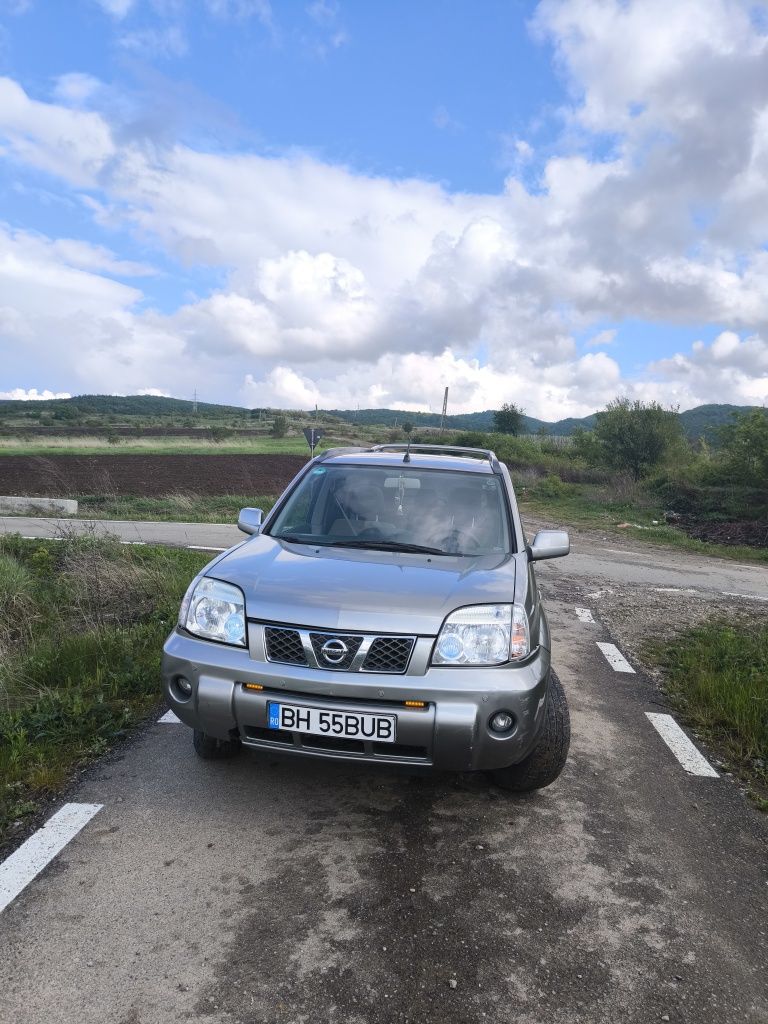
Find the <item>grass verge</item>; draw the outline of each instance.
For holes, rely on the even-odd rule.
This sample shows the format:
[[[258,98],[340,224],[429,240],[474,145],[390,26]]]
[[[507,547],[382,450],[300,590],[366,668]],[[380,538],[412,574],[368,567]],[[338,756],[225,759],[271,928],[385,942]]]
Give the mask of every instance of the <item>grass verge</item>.
[[[649,647],[648,653],[663,671],[665,692],[683,719],[721,753],[722,760],[752,784],[754,798],[768,812],[768,671],[768,622],[743,621],[732,623],[714,622],[684,631],[672,641]]]
[[[247,506],[261,508],[265,513],[272,508],[276,500],[276,496],[231,495],[209,496],[182,493],[156,497],[101,495],[76,495],[79,504],[78,519],[93,519],[191,522],[202,523],[236,523],[240,510]]]
[[[273,455],[290,454],[309,455],[309,449],[304,437],[229,439],[218,442],[194,438],[172,437],[135,438],[127,437],[111,442],[103,436],[38,438],[0,437],[0,455],[20,455],[35,456],[58,455],[117,455],[126,454],[161,455],[230,454],[244,455],[263,454]],[[330,438],[326,438],[318,446],[317,453],[337,442]],[[338,444],[345,444],[344,439],[339,439]]]
[[[112,540],[68,537],[63,543],[30,542],[13,535],[0,536],[0,847],[24,826],[41,801],[60,790],[80,767],[104,752],[159,704],[161,650],[188,582],[209,558],[203,553],[175,549],[126,547]]]
[[[529,486],[517,484],[521,512],[552,520],[566,528],[575,526],[587,529],[596,529],[642,542],[723,559],[768,563],[768,549],[739,545],[721,545],[689,537],[684,531],[664,522],[664,510],[658,506],[642,503],[635,499],[623,500],[614,496],[605,488],[561,482],[557,477],[548,477]]]

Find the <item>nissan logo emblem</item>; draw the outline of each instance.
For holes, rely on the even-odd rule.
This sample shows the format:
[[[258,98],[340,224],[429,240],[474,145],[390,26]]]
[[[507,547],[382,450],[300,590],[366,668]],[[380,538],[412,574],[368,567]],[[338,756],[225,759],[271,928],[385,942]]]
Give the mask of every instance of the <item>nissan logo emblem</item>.
[[[341,639],[330,639],[324,643],[321,649],[321,653],[325,661],[331,664],[336,665],[340,664],[344,659],[348,652],[348,647]]]

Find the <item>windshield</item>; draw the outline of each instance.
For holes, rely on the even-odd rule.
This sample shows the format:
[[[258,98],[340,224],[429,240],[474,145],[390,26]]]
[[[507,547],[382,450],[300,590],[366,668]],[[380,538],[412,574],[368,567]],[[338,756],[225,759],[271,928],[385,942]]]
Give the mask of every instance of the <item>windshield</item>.
[[[300,543],[415,551],[422,550],[435,554],[470,555],[507,553],[510,549],[508,516],[500,479],[497,475],[412,468],[320,465],[313,468],[297,485],[268,531],[273,536]]]

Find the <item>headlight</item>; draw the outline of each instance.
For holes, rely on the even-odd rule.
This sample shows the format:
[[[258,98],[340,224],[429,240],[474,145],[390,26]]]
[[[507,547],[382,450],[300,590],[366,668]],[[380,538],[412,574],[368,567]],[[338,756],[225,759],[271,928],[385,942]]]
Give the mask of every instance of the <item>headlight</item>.
[[[522,605],[501,604],[469,606],[456,611],[447,618],[439,635],[431,663],[438,665],[486,665],[499,664],[525,657],[530,651],[529,630],[527,616]]]
[[[246,628],[243,592],[236,586],[214,579],[204,577],[191,584],[182,602],[179,620],[179,624],[191,633],[204,638],[241,646],[246,646]]]

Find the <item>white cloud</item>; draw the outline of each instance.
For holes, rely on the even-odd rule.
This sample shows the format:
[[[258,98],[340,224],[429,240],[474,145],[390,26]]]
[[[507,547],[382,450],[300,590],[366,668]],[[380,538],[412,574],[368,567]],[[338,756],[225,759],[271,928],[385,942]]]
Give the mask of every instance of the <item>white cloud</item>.
[[[38,401],[56,399],[68,399],[72,397],[68,392],[56,392],[46,389],[39,391],[35,388],[28,389],[20,388],[16,388],[5,392],[0,392],[0,399],[5,400],[30,401]]]
[[[711,402],[729,402],[735,404],[759,405],[768,402],[768,343],[761,336],[753,335],[742,339],[735,332],[725,331],[718,335],[710,346],[699,340],[694,343],[689,354],[676,354],[672,357],[654,362],[647,369],[655,381],[641,385],[644,391],[660,388],[685,406]]]
[[[613,343],[617,334],[617,329],[607,329],[599,332],[585,342],[585,348],[593,348],[607,346]]]
[[[69,109],[31,99],[17,83],[7,78],[0,78],[0,129],[8,152],[23,163],[64,178],[77,187],[96,185],[96,175],[116,152],[111,130],[103,118],[97,113]]]
[[[243,19],[254,17],[267,27],[271,27],[273,22],[273,12],[269,0],[205,0],[206,5],[211,14],[217,17],[233,19]]]
[[[119,39],[119,44],[125,49],[138,54],[145,58],[149,56],[168,58],[184,56],[188,49],[188,43],[183,27],[177,23],[154,28],[146,28],[123,34]]]
[[[108,14],[117,19],[123,19],[129,12],[134,5],[135,0],[96,0],[96,3]]]
[[[78,106],[83,104],[93,97],[103,86],[99,79],[89,74],[80,72],[70,72],[57,77],[54,88],[54,97],[62,103]]]
[[[67,181],[103,227],[128,229],[182,263],[209,267],[219,284],[166,315],[142,308],[142,292],[108,278],[151,272],[96,246],[17,235],[3,249],[2,330],[43,352],[53,336],[73,338],[74,374],[90,388],[153,387],[188,393],[203,379],[223,397],[247,378],[246,393],[312,404],[313,395],[334,396],[333,404],[425,404],[448,383],[457,411],[518,400],[533,414],[552,418],[591,411],[619,392],[695,404],[717,391],[718,400],[755,401],[765,390],[768,372],[760,358],[768,332],[768,205],[760,200],[768,190],[768,41],[750,23],[748,5],[729,0],[684,0],[670,6],[657,0],[544,0],[535,18],[536,33],[553,46],[572,95],[563,139],[543,165],[537,187],[529,191],[515,172],[534,173],[531,143],[509,135],[510,175],[501,194],[452,193],[433,181],[376,177],[299,153],[284,155],[200,151],[184,144],[118,137],[106,116],[66,105],[93,99],[86,82],[60,80],[59,104],[38,102],[9,79],[0,79],[0,144],[13,160]],[[627,381],[604,351],[579,356],[573,336],[602,321],[620,324],[626,317],[660,323],[719,323],[743,334],[723,357],[727,341],[659,362]],[[220,16],[235,17],[257,7],[211,0],[208,7]],[[323,4],[307,13],[324,31],[337,15],[335,5]],[[600,332],[585,343],[590,351],[612,343],[612,332]]]

